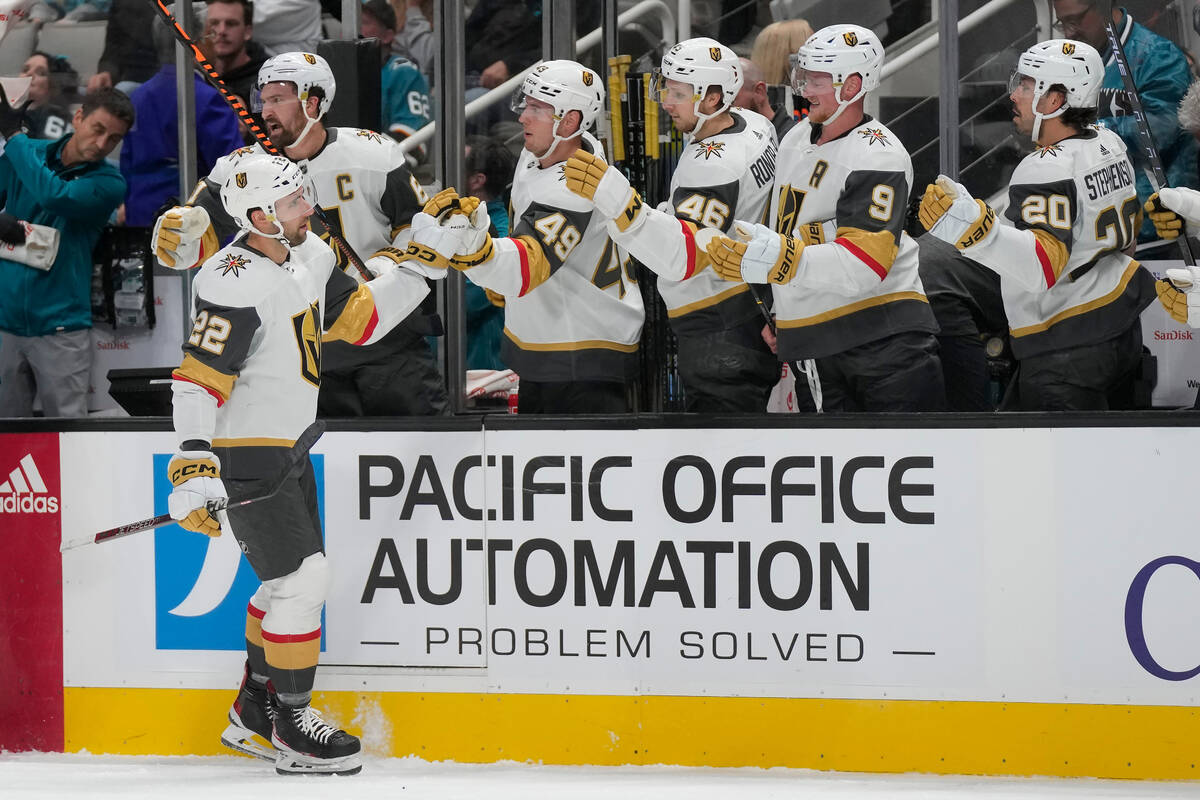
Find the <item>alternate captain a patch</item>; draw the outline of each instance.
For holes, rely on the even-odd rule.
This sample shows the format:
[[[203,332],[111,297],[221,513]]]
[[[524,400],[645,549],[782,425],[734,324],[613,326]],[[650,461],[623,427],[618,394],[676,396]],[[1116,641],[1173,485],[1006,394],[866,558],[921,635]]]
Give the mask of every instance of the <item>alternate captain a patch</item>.
[[[866,128],[857,132],[867,140],[868,146],[875,144],[877,142],[885,146],[891,145],[886,133],[880,128]]]
[[[239,277],[241,270],[246,268],[249,262],[243,255],[234,253],[228,253],[221,261],[219,265],[222,275],[228,275],[231,271],[234,277]]]
[[[700,142],[697,147],[697,158],[702,154],[706,161],[711,157],[721,158],[725,143],[723,142]]]

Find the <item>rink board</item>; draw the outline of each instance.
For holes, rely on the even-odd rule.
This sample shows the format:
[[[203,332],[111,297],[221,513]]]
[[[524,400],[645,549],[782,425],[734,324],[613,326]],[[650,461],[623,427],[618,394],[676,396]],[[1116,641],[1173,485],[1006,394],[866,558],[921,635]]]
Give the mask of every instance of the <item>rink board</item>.
[[[335,576],[326,610],[317,702],[377,754],[471,761],[512,759],[574,764],[776,765],[840,770],[1195,778],[1196,674],[1200,672],[1200,552],[1191,505],[1168,492],[1187,486],[1187,451],[1200,447],[1200,434],[1173,421],[1142,427],[864,428],[769,426],[753,429],[677,428],[667,424],[610,431],[459,421],[436,431],[329,432],[314,449],[328,554]],[[218,734],[240,672],[244,606],[256,583],[230,536],[211,541],[170,527],[62,555],[62,700],[60,734],[66,751],[184,754],[219,753]],[[57,433],[61,470],[44,483],[59,487],[64,541],[166,509],[162,463],[174,446],[169,431],[144,429]],[[21,457],[0,436],[0,472]]]

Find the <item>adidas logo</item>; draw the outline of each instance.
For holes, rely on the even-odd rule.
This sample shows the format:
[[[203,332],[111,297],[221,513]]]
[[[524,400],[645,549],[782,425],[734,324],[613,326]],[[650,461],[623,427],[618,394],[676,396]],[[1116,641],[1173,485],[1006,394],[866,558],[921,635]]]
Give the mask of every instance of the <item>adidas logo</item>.
[[[0,484],[0,513],[57,513],[59,509],[59,501],[57,497],[51,496],[31,454],[26,454],[19,462],[18,466],[9,473],[7,480]]]

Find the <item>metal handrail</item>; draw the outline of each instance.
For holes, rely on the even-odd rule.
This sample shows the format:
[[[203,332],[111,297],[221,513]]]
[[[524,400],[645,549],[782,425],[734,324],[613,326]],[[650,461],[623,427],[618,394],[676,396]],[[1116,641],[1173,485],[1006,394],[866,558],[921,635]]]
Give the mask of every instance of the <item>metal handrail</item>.
[[[931,52],[937,47],[940,38],[935,26],[930,35],[897,57],[886,62],[881,73],[881,79],[885,80],[915,61]],[[975,28],[988,19],[1006,8],[1024,0],[991,0],[991,1],[965,17],[959,20],[957,28],[960,35]]]
[[[670,8],[664,0],[643,0],[617,16],[618,26],[623,26],[642,17],[655,14],[661,23],[664,43],[668,46],[675,45],[675,20]],[[465,105],[464,118],[469,119],[495,104],[511,97],[513,91],[521,84],[525,77],[535,67],[532,65],[483,95]],[[437,124],[435,120],[403,140],[400,145],[405,152],[409,152],[432,139],[437,133]],[[577,51],[584,51],[599,44],[601,37],[601,28],[596,28],[579,39],[576,44]]]

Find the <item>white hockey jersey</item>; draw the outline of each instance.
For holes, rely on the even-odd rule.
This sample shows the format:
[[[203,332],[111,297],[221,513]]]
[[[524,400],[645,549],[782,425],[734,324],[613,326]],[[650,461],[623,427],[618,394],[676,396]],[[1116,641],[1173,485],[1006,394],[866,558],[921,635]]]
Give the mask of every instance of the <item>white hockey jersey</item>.
[[[674,216],[645,207],[643,221],[622,234],[614,223],[609,226],[610,234],[636,258],[659,275],[658,288],[667,308],[671,324],[677,335],[700,335],[745,321],[760,314],[747,285],[726,282],[710,269],[703,245],[696,245],[696,231],[705,227],[727,233],[736,219],[760,221],[769,201],[775,170],[777,144],[773,124],[752,110],[732,109],[733,126],[702,140],[690,142],[682,153],[672,177],[670,201]]]
[[[468,267],[464,273],[473,283],[505,295],[505,324],[501,355],[504,362],[524,379],[542,382],[581,380],[627,380],[636,374],[636,358],[644,317],[643,301],[626,253],[610,239],[605,220],[595,213],[591,204],[566,188],[562,162],[541,169],[538,160],[526,149],[517,163],[512,190],[513,229],[509,238],[496,239],[487,261]],[[603,149],[593,137],[584,132],[582,141],[589,152],[601,154]]]
[[[193,329],[183,348],[183,362],[173,373],[175,393],[203,391],[216,403],[215,424],[210,440],[215,449],[245,446],[288,447],[315,418],[321,373],[322,342],[341,340],[362,346],[379,340],[423,299],[429,290],[423,278],[405,269],[394,270],[361,286],[335,268],[335,256],[327,244],[310,232],[304,242],[292,248],[289,259],[281,266],[249,246],[242,236],[206,261],[194,278],[192,298]]]
[[[823,144],[814,143],[819,130],[806,119],[793,127],[780,145],[768,225],[784,235],[795,236],[802,227],[822,229],[825,243],[805,246],[795,277],[787,285],[773,285],[779,357],[786,361],[829,356],[903,331],[937,332],[937,326],[918,275],[918,246],[903,230],[912,177],[911,160],[903,145],[888,128],[868,117],[844,135]]]
[[[1141,215],[1136,191],[1134,170],[1120,136],[1106,128],[1093,127],[1051,146],[1038,148],[1019,163],[1010,181],[1006,220],[1024,236],[998,230],[996,257],[986,262],[1001,274],[1001,288],[1015,355],[1019,358],[1109,340],[1136,324],[1141,311],[1155,299],[1154,279],[1149,272],[1122,252],[1136,241]],[[971,257],[974,247],[963,252]]]
[[[429,199],[408,169],[403,152],[396,140],[373,131],[351,128],[328,128],[326,144],[310,159],[298,162],[312,181],[318,202],[326,217],[363,260],[379,254],[391,254],[397,263],[407,241],[407,236],[396,237],[409,229],[412,218]],[[220,202],[220,189],[240,160],[250,154],[264,152],[260,145],[256,144],[239,149],[220,159],[193,195],[194,202],[206,208],[221,241],[234,234],[236,229]],[[347,269],[348,259],[335,248],[339,267],[360,281],[361,277],[354,268]],[[314,218],[312,223],[318,232],[322,232],[320,222]]]

